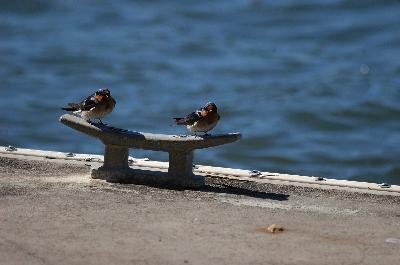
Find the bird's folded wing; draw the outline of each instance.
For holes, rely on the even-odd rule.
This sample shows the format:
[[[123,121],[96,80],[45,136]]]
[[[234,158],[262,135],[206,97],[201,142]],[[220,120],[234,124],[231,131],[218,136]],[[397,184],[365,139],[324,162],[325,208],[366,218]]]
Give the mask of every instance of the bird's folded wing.
[[[178,125],[192,125],[196,122],[201,118],[201,114],[200,111],[196,111],[191,113],[184,118],[174,118],[176,121]]]
[[[84,100],[81,104],[80,109],[84,111],[88,111],[90,110],[98,104],[98,102],[96,98],[92,95],[90,96]]]

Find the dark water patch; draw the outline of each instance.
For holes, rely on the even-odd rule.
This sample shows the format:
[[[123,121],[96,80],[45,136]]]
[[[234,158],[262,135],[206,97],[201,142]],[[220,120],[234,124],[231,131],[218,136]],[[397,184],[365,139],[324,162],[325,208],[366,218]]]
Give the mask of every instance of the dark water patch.
[[[306,111],[298,110],[300,111],[291,112],[287,114],[289,120],[295,122],[299,126],[303,126],[320,130],[321,131],[348,131],[353,129],[354,125],[350,123],[347,123],[343,120],[331,118],[328,113],[322,114],[323,110],[319,111],[318,110],[312,111],[313,110]]]
[[[350,166],[348,167],[355,166],[360,167],[373,165],[376,166],[385,166],[391,162],[381,154],[374,154],[376,155],[371,154],[363,153],[365,154],[360,154],[354,157],[345,153],[337,153],[337,155],[332,155],[321,152],[314,152],[308,155],[308,159],[318,163],[324,164],[325,163],[341,165],[346,166]]]
[[[201,41],[197,40],[187,42],[183,43],[179,49],[179,53],[185,56],[209,56],[218,55],[218,50],[208,44],[207,40],[206,39]]]
[[[263,150],[267,150],[273,148],[283,148],[294,144],[290,139],[289,132],[282,130],[277,132],[274,130],[265,131],[263,136],[259,136],[258,134],[252,135],[246,135],[241,141],[241,146],[249,150],[254,150],[255,153],[262,147]]]
[[[380,7],[385,7],[390,8],[399,7],[400,5],[398,0],[385,0],[379,1],[371,0],[368,0],[364,1],[360,1],[362,2],[354,1],[334,1],[337,2],[337,6],[344,9],[350,9],[355,11],[360,10],[373,10]]]
[[[399,108],[382,103],[384,102],[370,101],[365,101],[349,108],[345,108],[335,112],[334,115],[342,120],[347,119],[357,121],[359,122],[362,121],[370,125],[377,123],[381,124],[386,122],[393,121],[397,121],[400,114],[400,108]]]
[[[85,64],[85,62],[91,65],[96,65],[97,63],[101,63],[101,61],[95,62],[96,58],[92,58],[86,54],[75,54],[61,49],[57,51],[55,50],[51,51],[51,49],[45,52],[47,53],[36,57],[32,58],[32,62],[35,63],[48,66],[49,65],[57,66],[56,65],[64,67],[68,65],[76,66],[77,67],[81,66]],[[106,63],[103,64],[106,65]]]
[[[35,15],[40,14],[46,12],[50,10],[52,6],[52,1],[48,0],[20,0],[16,1],[10,0],[3,0],[1,1],[0,2],[0,13],[10,13],[22,15]]]
[[[201,7],[180,8],[177,13],[180,16],[184,19],[188,19],[186,20],[191,21],[205,22],[209,23],[213,21],[217,20],[227,12],[222,9],[219,9],[212,6],[208,6],[206,9],[206,6],[199,6]]]
[[[386,25],[373,25],[367,24],[369,25],[362,24],[364,25],[352,25],[336,30],[330,31],[324,38],[329,41],[342,42],[351,42],[357,40],[364,40],[371,37],[371,33],[377,33],[383,29]]]
[[[124,22],[124,20],[121,14],[120,10],[116,9],[110,9],[105,11],[101,11],[94,17],[94,21],[99,24],[105,24],[109,26],[119,25],[119,24]]]

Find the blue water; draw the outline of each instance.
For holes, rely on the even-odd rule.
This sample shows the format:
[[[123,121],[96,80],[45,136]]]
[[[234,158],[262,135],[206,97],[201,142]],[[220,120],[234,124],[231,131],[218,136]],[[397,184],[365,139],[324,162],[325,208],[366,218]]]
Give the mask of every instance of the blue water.
[[[59,123],[57,118],[64,113],[59,108],[68,102],[79,100],[98,88],[109,87],[118,102],[115,111],[105,120],[112,125],[136,131],[185,134],[184,128],[173,126],[171,118],[190,112],[211,100],[217,103],[222,119],[212,133],[241,132],[244,138],[238,143],[195,152],[195,163],[267,171],[400,184],[400,1],[288,0],[273,1],[251,0],[210,1],[130,1],[126,0],[106,1],[1,0],[0,8],[0,145],[14,145],[19,147],[102,154],[102,145],[96,140],[80,134]],[[132,155],[167,160],[166,153],[135,151]]]

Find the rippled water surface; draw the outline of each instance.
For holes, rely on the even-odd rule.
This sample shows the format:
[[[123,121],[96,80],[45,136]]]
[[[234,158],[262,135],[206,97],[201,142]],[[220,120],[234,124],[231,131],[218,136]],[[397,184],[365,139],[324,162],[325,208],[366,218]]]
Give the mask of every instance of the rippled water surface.
[[[139,131],[165,133],[185,133],[184,128],[172,126],[171,117],[190,112],[210,100],[216,101],[222,118],[214,133],[241,132],[244,138],[238,143],[195,152],[195,163],[278,172],[400,184],[400,104],[400,1],[282,0],[278,1],[246,0],[214,1],[98,1],[2,0],[0,4],[0,102],[2,113],[0,117],[0,145],[12,145],[29,148],[91,153],[102,153],[102,145],[96,140],[82,135],[59,123],[60,107],[68,102],[79,100],[98,88],[109,87],[118,102],[115,111],[105,120],[112,125]],[[157,152],[136,151],[135,155],[165,160],[167,155]]]

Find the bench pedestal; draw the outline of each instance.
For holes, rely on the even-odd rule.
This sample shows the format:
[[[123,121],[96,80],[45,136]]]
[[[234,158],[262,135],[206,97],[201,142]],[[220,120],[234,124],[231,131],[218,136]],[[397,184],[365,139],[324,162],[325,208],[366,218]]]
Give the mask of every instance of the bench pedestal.
[[[173,152],[169,152],[169,164],[168,173],[170,177],[181,178],[188,178],[192,176],[193,174],[193,151],[177,151]]]
[[[205,178],[203,176],[195,175],[193,172],[193,151],[169,152],[169,164],[168,173],[154,175],[154,172],[139,171],[131,169],[128,164],[128,157],[129,153],[127,148],[115,146],[106,145],[105,148],[104,163],[101,167],[92,169],[91,174],[92,178],[97,179],[102,179],[116,183],[150,183],[176,186],[180,187],[197,188],[203,186],[205,182]]]
[[[125,169],[129,168],[128,161],[129,153],[129,149],[126,147],[107,145],[105,145],[104,160],[104,166],[103,164],[104,169],[110,169],[108,170],[119,169]]]

